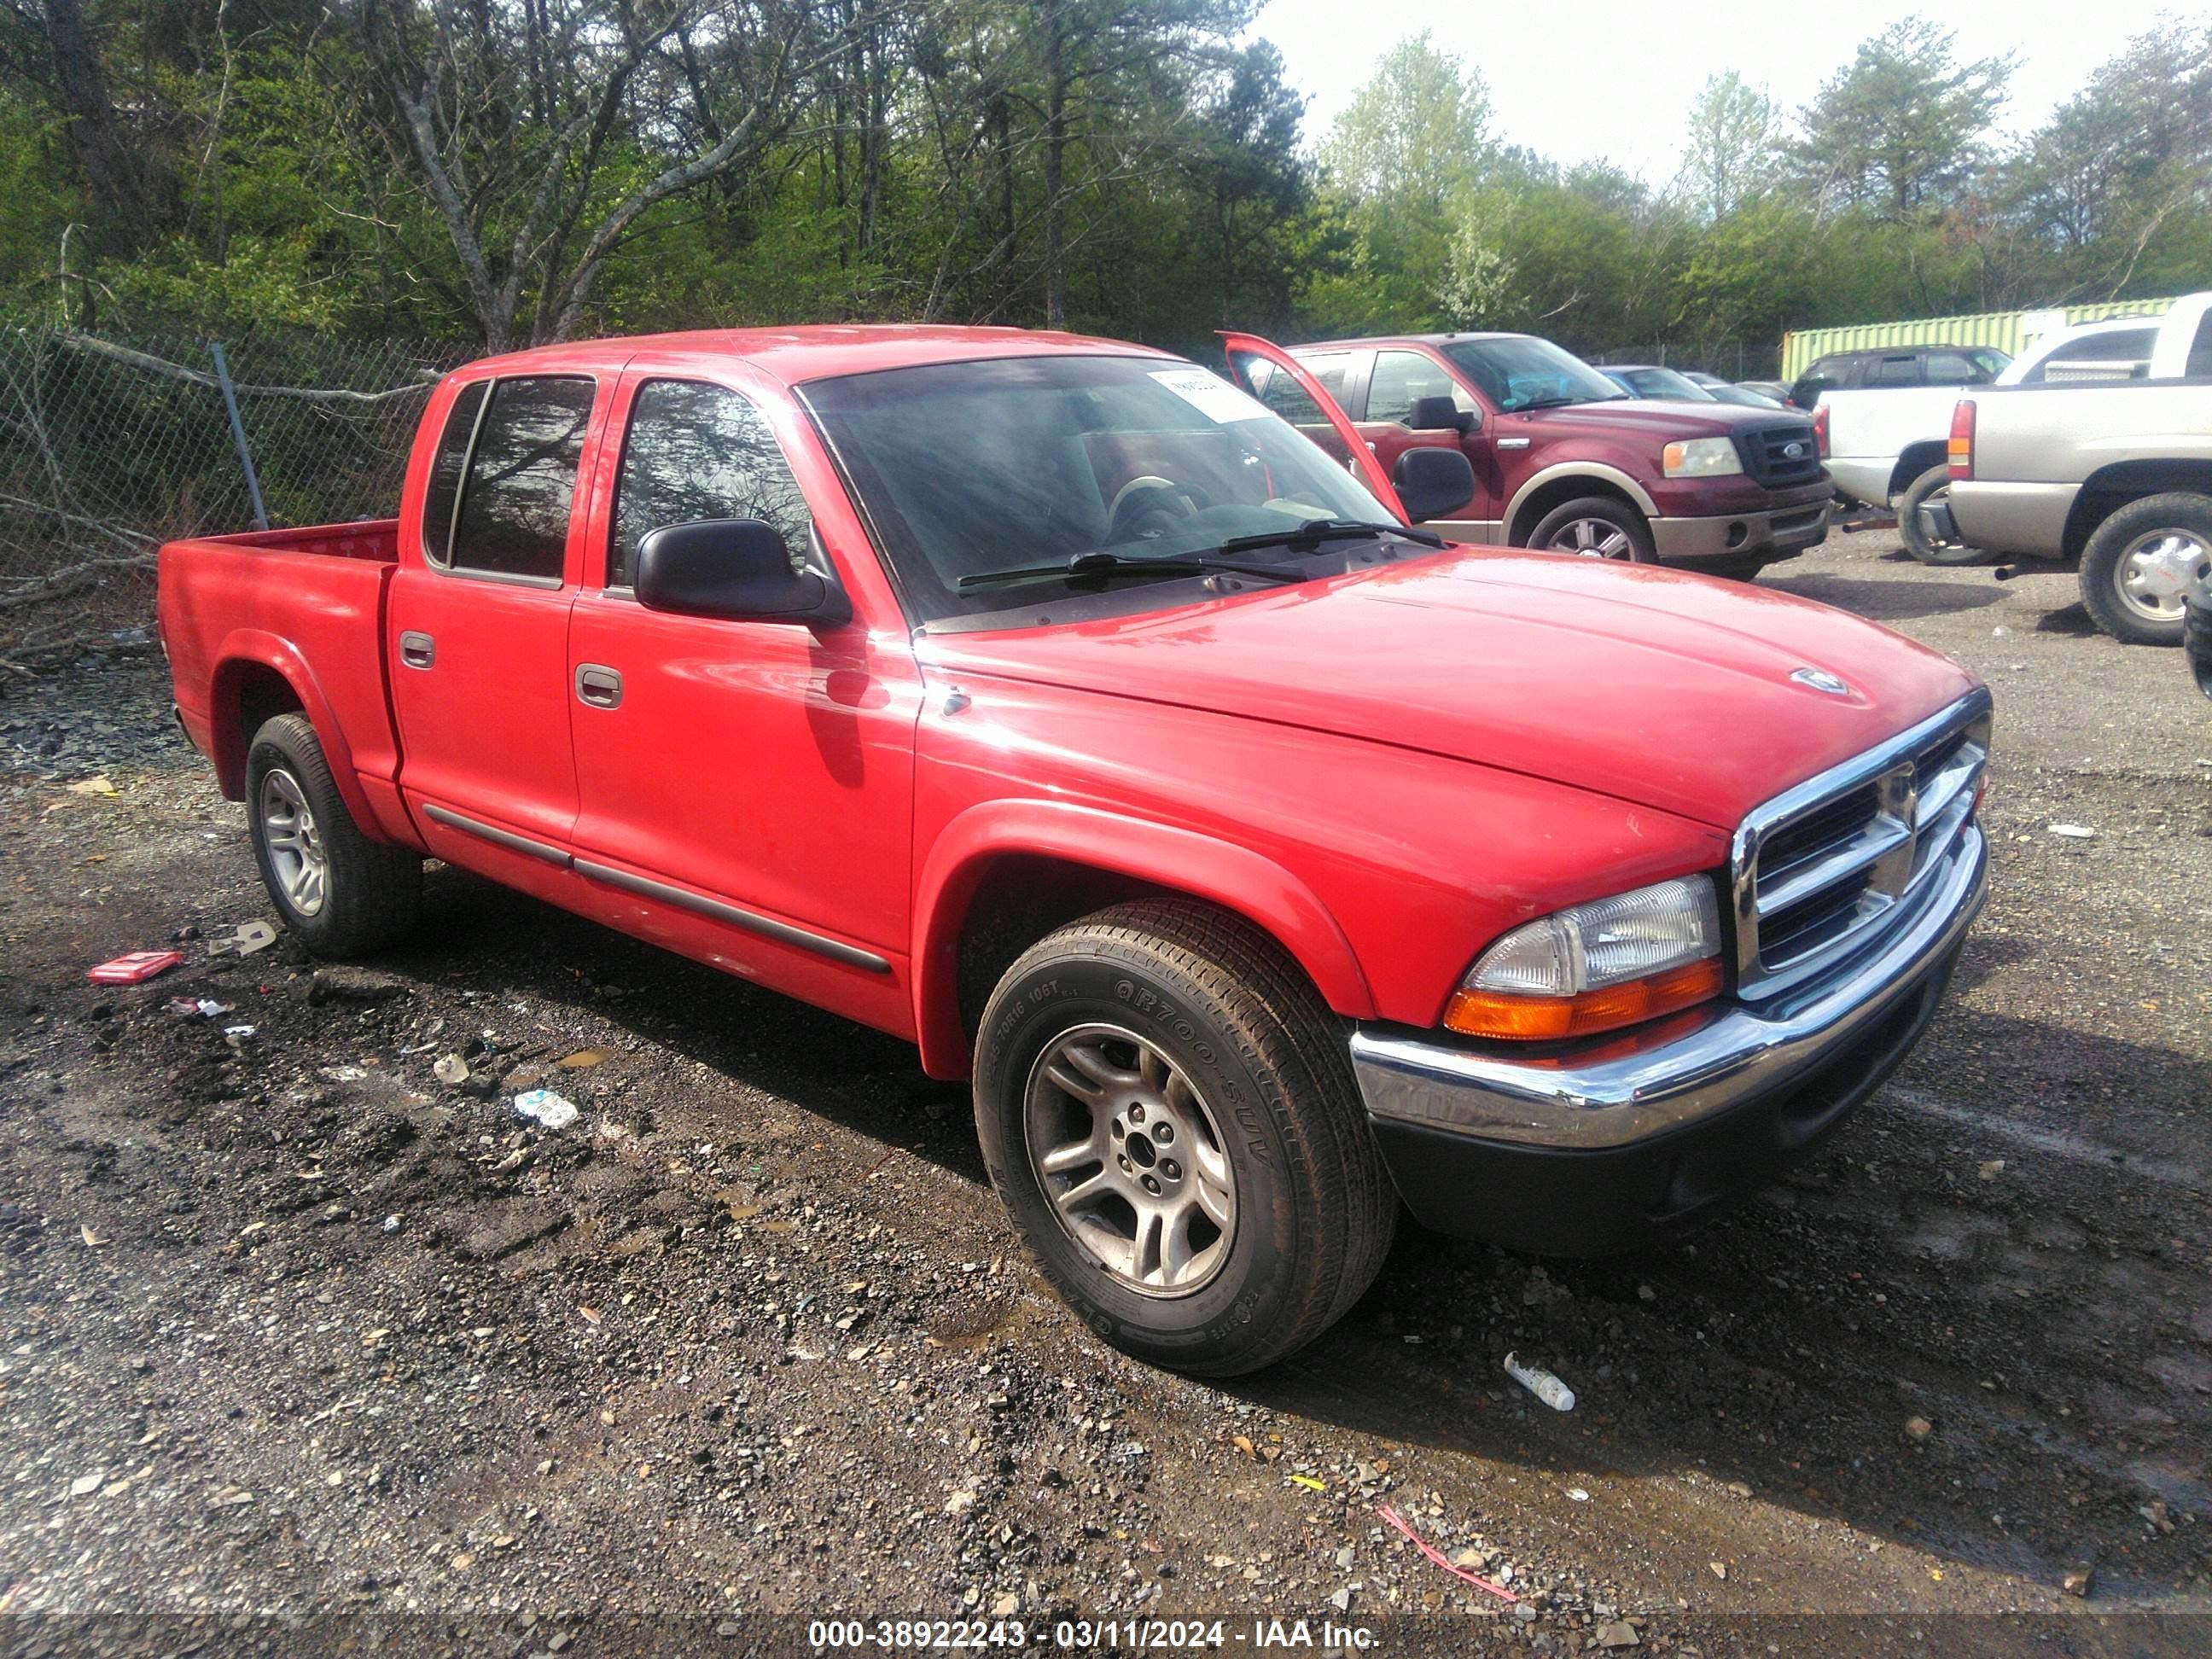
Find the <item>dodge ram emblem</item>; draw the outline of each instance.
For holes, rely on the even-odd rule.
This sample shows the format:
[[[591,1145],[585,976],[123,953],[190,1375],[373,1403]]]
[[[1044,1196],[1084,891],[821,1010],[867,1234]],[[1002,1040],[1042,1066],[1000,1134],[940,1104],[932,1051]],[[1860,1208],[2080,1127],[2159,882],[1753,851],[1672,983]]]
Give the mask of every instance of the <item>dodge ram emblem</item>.
[[[1840,696],[1850,696],[1851,689],[1844,680],[1826,671],[1808,666],[1802,666],[1793,671],[1789,677],[1791,680],[1826,694]]]

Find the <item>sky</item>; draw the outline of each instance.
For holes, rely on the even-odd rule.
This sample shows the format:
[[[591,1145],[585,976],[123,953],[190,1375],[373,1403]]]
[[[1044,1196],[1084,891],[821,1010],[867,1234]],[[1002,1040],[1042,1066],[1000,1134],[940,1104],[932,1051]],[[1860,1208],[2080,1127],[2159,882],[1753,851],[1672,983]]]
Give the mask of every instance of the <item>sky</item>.
[[[1376,9],[1343,0],[1267,0],[1249,33],[1272,40],[1284,52],[1290,82],[1308,96],[1306,134],[1316,143],[1388,46],[1425,26],[1438,46],[1481,70],[1490,88],[1493,135],[1565,164],[1607,159],[1656,185],[1673,178],[1686,136],[1687,105],[1708,76],[1734,69],[1793,112],[1813,98],[1821,82],[1852,58],[1858,42],[1910,15],[1929,15],[1954,31],[1964,59],[2015,52],[2019,59],[2000,129],[2014,134],[2033,129],[2081,86],[2096,65],[2160,19],[2185,11],[2170,0],[1958,0],[1817,5],[1708,0],[1668,5],[1659,0],[1542,0]]]

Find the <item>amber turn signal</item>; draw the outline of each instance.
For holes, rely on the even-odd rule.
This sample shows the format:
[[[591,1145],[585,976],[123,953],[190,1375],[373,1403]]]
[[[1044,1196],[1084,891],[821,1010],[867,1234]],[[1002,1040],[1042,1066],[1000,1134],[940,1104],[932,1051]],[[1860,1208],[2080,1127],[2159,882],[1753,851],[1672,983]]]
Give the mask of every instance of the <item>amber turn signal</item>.
[[[1462,988],[1452,994],[1442,1021],[1446,1028],[1464,1036],[1522,1041],[1545,1041],[1582,1036],[1617,1029],[1675,1012],[1720,995],[1725,981],[1720,961],[1711,957],[1651,975],[1567,997],[1534,996]]]

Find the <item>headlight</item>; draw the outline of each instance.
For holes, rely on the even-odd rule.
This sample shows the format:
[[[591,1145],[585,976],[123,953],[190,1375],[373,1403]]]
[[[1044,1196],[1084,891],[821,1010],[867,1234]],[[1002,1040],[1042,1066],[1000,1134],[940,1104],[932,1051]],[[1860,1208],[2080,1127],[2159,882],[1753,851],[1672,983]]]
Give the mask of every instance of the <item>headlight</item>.
[[[1559,912],[1516,929],[1497,940],[1476,960],[1446,1006],[1443,1024],[1463,1036],[1544,1041],[1588,1035],[1653,1018],[1712,998],[1723,990],[1722,935],[1715,885],[1707,876],[1670,880]]]
[[[1745,469],[1733,440],[1723,435],[1668,442],[1662,449],[1662,468],[1667,477],[1698,477],[1741,474]]]

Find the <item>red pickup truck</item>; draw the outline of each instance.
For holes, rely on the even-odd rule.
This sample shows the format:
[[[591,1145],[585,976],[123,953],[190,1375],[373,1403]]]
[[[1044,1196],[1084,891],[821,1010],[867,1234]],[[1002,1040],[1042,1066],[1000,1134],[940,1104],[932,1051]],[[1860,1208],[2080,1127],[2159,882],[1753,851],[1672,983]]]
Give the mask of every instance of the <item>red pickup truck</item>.
[[[247,812],[256,857],[283,920],[319,953],[372,951],[415,920],[422,860],[433,856],[915,1042],[931,1075],[969,1079],[990,1174],[1045,1270],[1103,1335],[1153,1361],[1215,1375],[1256,1368],[1308,1341],[1353,1304],[1379,1268],[1400,1215],[1540,1252],[1613,1249],[1702,1218],[1756,1185],[1862,1102],[1928,1024],[1984,890],[1988,694],[1951,661],[1832,609],[1657,569],[1443,544],[1407,520],[1450,516],[1473,486],[1456,452],[1347,471],[1234,386],[1186,361],[1127,344],[993,329],[828,328],[684,335],[544,348],[456,371],[431,396],[395,520],[179,541],[161,550],[160,617],[182,723]]]
[[[1323,342],[1297,347],[1294,355],[1355,426],[1355,440],[1391,469],[1411,447],[1457,445],[1470,459],[1478,481],[1474,498],[1437,526],[1460,539],[1638,562],[1678,563],[1705,574],[1743,578],[1820,544],[1826,538],[1833,487],[1822,465],[1812,423],[1800,411],[1637,398],[1552,342],[1524,334],[1467,333]],[[1244,371],[1249,391],[1341,459],[1344,443],[1310,394],[1262,359]]]

